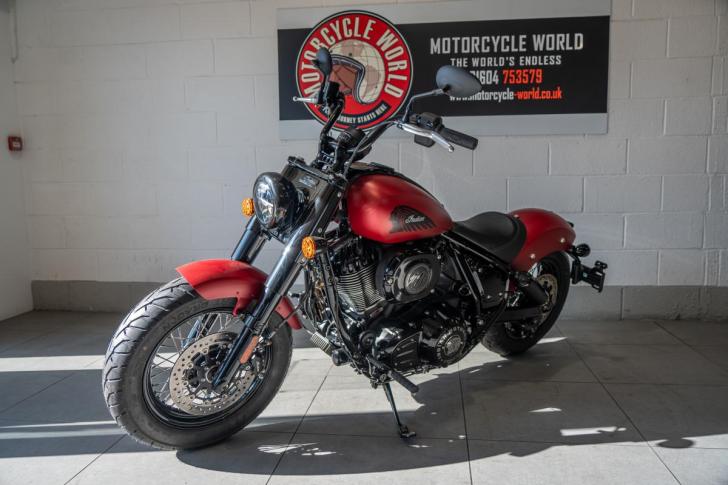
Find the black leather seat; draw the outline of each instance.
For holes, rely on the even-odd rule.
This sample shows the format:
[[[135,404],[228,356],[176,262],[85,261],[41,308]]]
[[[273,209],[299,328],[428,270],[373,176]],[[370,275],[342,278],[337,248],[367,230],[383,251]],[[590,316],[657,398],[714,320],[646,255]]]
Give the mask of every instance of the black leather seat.
[[[517,256],[526,239],[526,228],[520,220],[509,215],[497,212],[484,212],[464,221],[455,222],[453,227],[452,232],[473,244],[485,249],[503,261],[510,262]]]

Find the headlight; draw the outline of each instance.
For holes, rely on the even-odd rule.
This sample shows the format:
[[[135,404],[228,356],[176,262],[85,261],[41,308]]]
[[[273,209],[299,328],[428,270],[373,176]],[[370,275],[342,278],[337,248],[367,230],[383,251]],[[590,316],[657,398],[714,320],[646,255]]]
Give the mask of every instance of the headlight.
[[[270,172],[261,174],[257,179],[254,185],[253,196],[256,218],[266,227],[271,228],[277,226],[282,226],[290,222],[296,211],[297,205],[296,191],[292,183],[279,174]]]

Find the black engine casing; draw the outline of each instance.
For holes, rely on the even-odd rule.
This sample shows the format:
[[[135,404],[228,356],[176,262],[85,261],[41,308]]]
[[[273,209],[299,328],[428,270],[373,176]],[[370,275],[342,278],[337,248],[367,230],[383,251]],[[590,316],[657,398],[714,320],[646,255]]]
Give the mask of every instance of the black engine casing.
[[[389,301],[400,303],[405,303],[418,300],[428,296],[435,287],[440,277],[441,271],[441,261],[435,253],[411,248],[393,248],[383,254],[377,267],[376,280],[377,288],[382,296]]]
[[[393,368],[401,372],[406,372],[423,367],[444,367],[459,360],[467,346],[468,332],[465,324],[459,318],[439,310],[428,311],[412,321],[405,321],[394,319],[383,319],[365,332],[363,338],[368,340],[364,347],[370,347],[374,357],[386,363]]]

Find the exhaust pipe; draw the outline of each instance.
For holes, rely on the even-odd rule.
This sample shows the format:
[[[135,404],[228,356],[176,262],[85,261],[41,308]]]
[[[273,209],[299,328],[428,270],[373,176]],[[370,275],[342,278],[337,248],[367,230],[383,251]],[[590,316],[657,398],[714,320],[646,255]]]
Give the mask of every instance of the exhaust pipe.
[[[519,273],[516,277],[516,282],[519,288],[529,300],[539,306],[545,304],[548,300],[549,296],[536,280],[535,280],[529,275],[525,273]]]

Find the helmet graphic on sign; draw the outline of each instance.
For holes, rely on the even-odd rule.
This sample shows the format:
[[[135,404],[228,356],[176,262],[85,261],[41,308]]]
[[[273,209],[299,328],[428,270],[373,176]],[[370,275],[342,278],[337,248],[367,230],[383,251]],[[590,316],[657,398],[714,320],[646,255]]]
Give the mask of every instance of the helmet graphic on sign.
[[[355,10],[336,13],[324,19],[311,29],[301,45],[296,61],[295,76],[296,88],[301,97],[315,96],[323,88],[325,80],[314,62],[318,51],[323,46],[331,53],[332,65],[329,81],[338,84],[340,91],[345,97],[345,105],[333,128],[341,130],[351,127],[367,130],[395,116],[405,104],[408,98],[413,79],[412,56],[406,40],[393,24],[386,19],[374,13]],[[321,106],[306,104],[305,108],[323,125],[327,122],[330,114]]]
[[[364,42],[354,39],[347,39],[332,46],[330,50],[334,66],[331,80],[339,82],[344,90],[350,92],[360,104],[371,104],[377,100],[384,86],[384,62],[379,52],[372,46]]]

